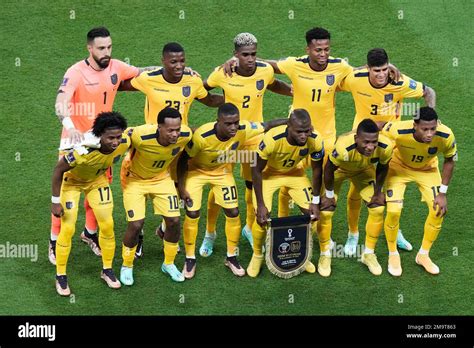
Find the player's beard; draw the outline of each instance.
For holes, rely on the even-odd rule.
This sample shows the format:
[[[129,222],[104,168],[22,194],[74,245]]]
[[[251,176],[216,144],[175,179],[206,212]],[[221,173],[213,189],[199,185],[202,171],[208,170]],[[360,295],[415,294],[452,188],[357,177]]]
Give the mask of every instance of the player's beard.
[[[110,57],[105,57],[99,60],[94,56],[92,56],[94,60],[99,67],[103,69],[107,68],[110,62]]]

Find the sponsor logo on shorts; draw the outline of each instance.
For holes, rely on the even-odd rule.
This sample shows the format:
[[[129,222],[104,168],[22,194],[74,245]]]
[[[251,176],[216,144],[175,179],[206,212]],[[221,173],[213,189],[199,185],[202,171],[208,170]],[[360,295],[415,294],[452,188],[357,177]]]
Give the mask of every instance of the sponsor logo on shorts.
[[[387,189],[387,195],[388,197],[392,197],[393,195],[393,190],[389,189],[388,191]]]
[[[66,202],[66,204],[65,204],[67,209],[72,209],[73,207],[73,202],[69,201],[70,202]]]
[[[128,210],[127,213],[129,218],[133,218],[134,216],[134,211],[132,210]]]

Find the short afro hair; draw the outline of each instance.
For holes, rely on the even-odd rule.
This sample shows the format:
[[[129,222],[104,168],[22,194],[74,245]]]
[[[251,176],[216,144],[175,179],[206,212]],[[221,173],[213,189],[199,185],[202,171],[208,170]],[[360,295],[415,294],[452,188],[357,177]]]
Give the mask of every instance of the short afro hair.
[[[384,49],[380,48],[375,48],[371,50],[370,50],[367,55],[367,65],[370,67],[379,67],[389,63],[389,59],[388,55]]]
[[[234,39],[233,41],[235,50],[237,51],[238,49],[246,46],[257,45],[257,39],[253,34],[246,32],[242,32],[244,33],[239,33]]]
[[[178,43],[176,42],[171,42],[166,44],[165,44],[163,48],[162,53],[163,57],[166,53],[177,53],[184,52],[184,48]]]
[[[330,32],[325,29],[320,27],[316,27],[311,29],[306,32],[306,41],[308,46],[312,41],[313,40],[330,40]]]
[[[158,113],[157,120],[158,124],[164,124],[166,118],[177,118],[182,119],[182,117],[180,113],[177,109],[169,107],[167,107],[163,109]]]
[[[419,113],[415,114],[414,122],[418,124],[420,120],[426,121],[430,122],[428,121],[438,120],[438,116],[436,112],[433,108],[427,106],[419,108]]]
[[[218,107],[218,117],[228,116],[233,115],[239,115],[239,110],[234,104],[230,103],[224,103]]]
[[[357,134],[366,133],[378,133],[379,131],[379,129],[376,123],[371,119],[367,119],[369,118],[362,120],[359,124],[357,128]]]
[[[127,122],[125,118],[118,112],[113,111],[111,112],[103,112],[98,114],[95,120],[92,128],[92,132],[96,137],[100,137],[106,130],[113,129],[121,129],[123,132],[127,127]]]
[[[89,43],[89,44],[97,37],[109,37],[110,35],[110,33],[108,29],[104,27],[98,27],[91,29],[87,34],[87,43]]]

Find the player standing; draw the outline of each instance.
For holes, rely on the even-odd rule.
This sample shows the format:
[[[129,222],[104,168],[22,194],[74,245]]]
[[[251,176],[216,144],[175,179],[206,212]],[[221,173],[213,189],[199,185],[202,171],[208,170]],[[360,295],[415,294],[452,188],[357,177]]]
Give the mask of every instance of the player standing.
[[[425,222],[423,239],[421,247],[416,257],[416,263],[421,265],[430,274],[439,274],[439,267],[430,260],[429,252],[441,229],[442,223],[447,210],[447,190],[453,173],[457,151],[457,147],[454,135],[451,129],[444,125],[439,123],[437,113],[431,107],[422,107],[414,121],[404,121],[386,124],[382,132],[395,142],[395,150],[386,181],[386,189],[387,215],[385,221],[385,230],[389,251],[388,272],[395,276],[400,276],[402,272],[400,257],[397,250],[396,239],[406,186],[410,182],[416,183],[422,195],[422,200],[426,202],[429,211]],[[445,157],[441,176],[438,166],[438,157],[441,153]]]

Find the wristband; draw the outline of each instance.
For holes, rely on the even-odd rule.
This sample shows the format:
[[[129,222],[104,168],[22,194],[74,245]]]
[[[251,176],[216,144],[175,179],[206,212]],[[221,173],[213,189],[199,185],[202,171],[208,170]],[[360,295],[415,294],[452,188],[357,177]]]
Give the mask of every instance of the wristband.
[[[333,190],[326,190],[326,197],[330,199],[334,198],[335,196],[335,195]]]
[[[59,204],[60,202],[60,197],[54,196],[51,197],[51,202],[54,204]]]
[[[320,197],[319,195],[317,196],[312,196],[312,202],[310,203],[315,204],[320,204]]]
[[[66,117],[62,120],[62,124],[67,130],[71,129],[75,129],[74,124],[69,116],[67,117]]]
[[[441,184],[439,189],[439,193],[441,193],[446,194],[448,189],[448,186],[446,185]]]

